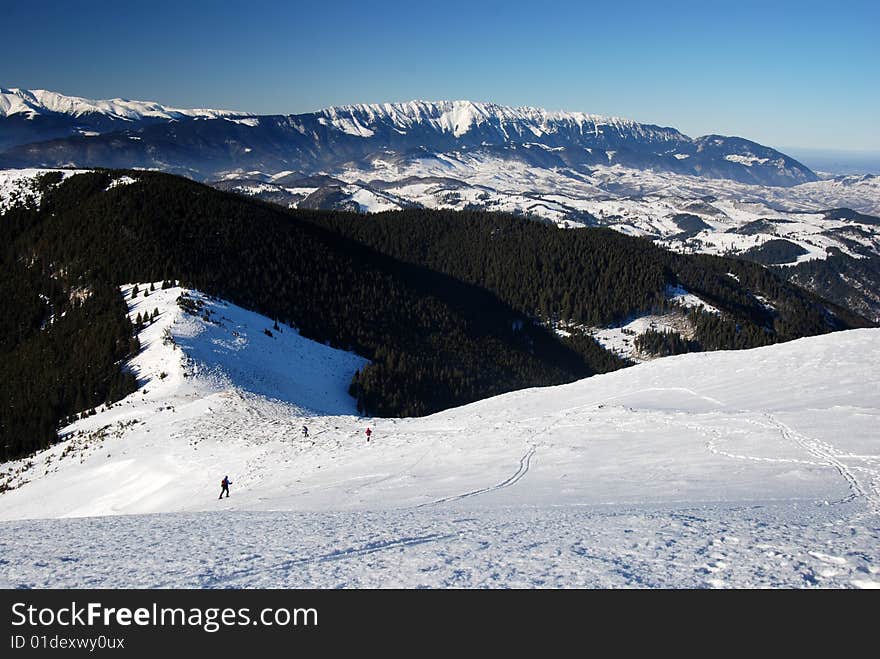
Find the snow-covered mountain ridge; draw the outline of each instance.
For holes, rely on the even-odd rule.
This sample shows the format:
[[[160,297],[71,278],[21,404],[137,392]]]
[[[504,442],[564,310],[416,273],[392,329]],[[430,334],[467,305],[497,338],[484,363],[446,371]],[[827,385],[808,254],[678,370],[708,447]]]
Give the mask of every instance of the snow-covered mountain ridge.
[[[184,118],[213,118],[245,116],[245,113],[226,110],[173,108],[154,102],[123,99],[94,100],[73,96],[69,96],[46,90],[36,89],[0,88],[0,117],[8,117],[19,113],[32,120],[36,115],[51,114],[59,114],[80,117],[91,114],[100,114],[115,119],[133,121],[149,118],[172,120]]]
[[[483,152],[515,160],[521,156],[514,151],[532,146],[544,152],[535,164],[577,167],[612,164],[783,186],[817,180],[817,176],[801,163],[771,148],[741,138],[712,135],[692,139],[677,130],[615,117],[468,101],[422,101],[337,106],[302,114],[257,116],[213,110],[179,110],[151,102],[115,100],[94,101],[37,90],[4,90],[0,102],[0,150],[5,166],[41,166],[74,165],[84,167],[157,167],[201,178],[215,178],[227,171],[278,171],[289,169],[313,174],[390,151],[407,158],[420,153]],[[122,131],[141,144],[118,142]]]
[[[606,130],[615,132],[619,135],[630,134],[647,140],[672,142],[687,140],[685,136],[675,129],[644,125],[630,119],[577,112],[551,111],[541,108],[504,106],[492,103],[465,100],[449,101],[430,101],[416,100],[411,102],[333,106],[315,113],[343,132],[368,138],[373,134],[371,126],[389,124],[399,131],[410,130],[420,125],[427,125],[440,132],[450,133],[459,138],[475,128],[492,126],[501,132],[505,138],[540,137],[567,129],[597,137]]]
[[[619,133],[632,132],[646,138],[673,141],[686,139],[677,129],[649,127],[629,119],[576,112],[553,111],[532,107],[512,107],[466,100],[450,101],[429,101],[415,100],[408,102],[332,106],[314,113],[343,132],[363,137],[373,135],[367,125],[389,123],[399,130],[408,130],[419,124],[429,125],[439,131],[452,133],[458,138],[474,127],[491,122],[512,132],[509,136],[522,136],[527,131],[536,136],[559,130],[559,125],[576,126],[580,132],[597,134],[607,128]],[[50,113],[78,116],[93,113],[129,120],[136,120],[148,117],[175,119],[187,117],[214,118],[255,116],[251,113],[226,110],[173,108],[156,102],[121,99],[94,100],[43,90],[11,89],[0,88],[0,118],[22,113],[28,116]]]

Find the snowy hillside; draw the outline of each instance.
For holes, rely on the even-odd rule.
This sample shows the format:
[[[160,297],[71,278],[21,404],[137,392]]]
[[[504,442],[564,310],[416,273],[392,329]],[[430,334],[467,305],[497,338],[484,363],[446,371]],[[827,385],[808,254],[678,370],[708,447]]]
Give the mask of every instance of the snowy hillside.
[[[273,329],[273,321],[189,291],[181,309],[178,289],[158,290],[143,298],[143,284],[131,307],[131,316],[159,314],[140,334],[143,350],[131,365],[143,383],[140,391],[66,429],[67,441],[28,459],[1,465],[7,490],[0,495],[2,585],[134,586],[880,586],[880,446],[876,435],[880,329],[842,332],[744,352],[700,353],[659,360],[560,387],[519,391],[419,419],[361,419],[345,391],[350,375],[365,362],[359,358],[300,338],[291,328]],[[231,498],[218,501],[219,480],[227,473],[233,482]],[[375,430],[371,443],[364,439],[367,425]]]
[[[332,174],[348,184],[357,184],[398,199],[398,207],[415,204],[431,208],[462,209],[472,207],[530,215],[570,227],[604,225],[631,235],[647,236],[681,251],[736,255],[775,238],[786,238],[805,250],[799,260],[825,258],[829,246],[858,257],[857,245],[880,254],[876,235],[877,223],[859,225],[863,232],[843,231],[854,223],[826,217],[828,209],[847,207],[867,214],[880,215],[880,177],[862,176],[833,179],[785,188],[760,186],[670,173],[644,171],[618,166],[595,166],[588,174],[555,168],[546,168],[473,154],[459,154],[455,156],[427,157],[404,163],[376,158],[368,169],[343,169]],[[746,226],[760,219],[776,223],[771,227]],[[700,222],[691,226],[681,224],[690,215]]]
[[[103,492],[95,498],[68,499],[65,515],[84,515],[157,510],[153,493],[171,478],[194,485],[207,476],[199,462],[155,451],[165,441],[184,441],[190,449],[197,450],[200,439],[189,435],[193,428],[209,423],[217,435],[203,439],[235,441],[233,427],[216,416],[218,409],[238,420],[240,438],[250,444],[263,438],[297,440],[301,431],[301,421],[312,416],[356,414],[355,401],[346,393],[353,373],[367,363],[362,358],[302,338],[293,328],[277,326],[269,319],[204,295],[176,287],[149,293],[149,285],[141,285],[137,299],[131,299],[132,286],[122,289],[129,302],[131,320],[156,316],[139,334],[142,350],[129,365],[141,385],[139,391],[100,413],[77,422],[63,433],[68,439],[46,453],[47,465],[56,460],[51,472],[80,458],[80,463],[111,438],[126,438],[126,445],[138,448],[138,460],[129,455],[127,447],[115,461],[74,470],[74,482],[89,482],[100,490],[110,485],[105,478],[110,464],[120,467],[118,475],[122,482],[147,482],[145,492],[123,506]],[[35,475],[25,460],[4,465],[0,487],[15,488]],[[254,416],[275,419],[266,428],[248,427]],[[52,487],[50,478],[33,484]],[[130,432],[140,440],[128,443]],[[178,493],[170,491],[167,506]]]
[[[0,170],[0,215],[16,204],[28,206],[39,205],[41,198],[41,194],[36,185],[36,178],[41,175],[53,171],[60,171],[62,178],[72,175],[76,170],[21,169],[23,170]]]
[[[657,355],[641,351],[636,347],[636,339],[647,331],[675,333],[688,341],[694,337],[694,328],[687,318],[687,311],[696,308],[711,314],[721,314],[718,309],[680,286],[666,288],[666,299],[676,306],[663,314],[645,313],[636,314],[623,322],[605,327],[594,327],[557,322],[554,329],[557,334],[564,337],[570,336],[575,328],[584,331],[599,343],[602,347],[627,360],[638,363],[658,358]]]

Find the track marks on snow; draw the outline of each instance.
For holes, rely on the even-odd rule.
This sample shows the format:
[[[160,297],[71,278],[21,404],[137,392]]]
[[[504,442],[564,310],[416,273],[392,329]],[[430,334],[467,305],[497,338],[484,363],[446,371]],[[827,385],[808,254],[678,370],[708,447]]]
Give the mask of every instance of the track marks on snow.
[[[880,500],[877,496],[877,492],[865,487],[847,464],[838,458],[840,452],[834,447],[826,442],[805,435],[794,430],[768,413],[766,417],[780,432],[785,439],[793,442],[826,465],[835,469],[846,482],[850,490],[851,494],[838,503],[843,503],[860,498],[864,498],[872,510],[880,510]]]
[[[831,468],[838,472],[847,484],[850,494],[836,503],[845,503],[862,498],[872,512],[880,512],[880,471],[872,466],[876,456],[863,456],[846,454],[831,444],[818,438],[809,436],[794,429],[766,411],[762,416],[766,420],[766,424],[760,421],[745,419],[747,423],[752,423],[774,430],[779,433],[783,440],[798,447],[809,455],[812,459],[785,458],[781,457],[757,456],[731,452],[720,448],[719,444],[727,439],[726,433],[706,425],[687,425],[690,429],[708,433],[712,436],[706,443],[706,448],[712,453],[733,459],[772,463],[788,463]],[[845,460],[858,460],[864,464],[860,466],[850,466]],[[856,473],[864,474],[867,481],[867,486]]]
[[[225,574],[217,575],[209,574],[200,579],[200,587],[219,587],[243,578],[248,579],[252,578],[256,572],[263,574],[275,572],[286,573],[295,568],[301,566],[353,559],[380,552],[395,550],[403,550],[409,547],[431,543],[441,542],[459,537],[458,533],[435,533],[422,535],[370,542],[362,545],[336,550],[326,553],[296,558],[257,570],[246,568]]]
[[[518,468],[512,476],[497,484],[456,495],[445,497],[429,502],[418,505],[417,508],[436,505],[470,498],[509,487],[519,482],[529,472],[531,459],[536,451],[536,447],[532,446],[520,459]]]

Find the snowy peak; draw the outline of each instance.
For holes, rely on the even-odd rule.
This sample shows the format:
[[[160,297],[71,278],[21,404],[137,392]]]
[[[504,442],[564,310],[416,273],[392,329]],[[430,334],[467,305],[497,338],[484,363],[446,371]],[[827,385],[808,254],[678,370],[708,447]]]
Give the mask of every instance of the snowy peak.
[[[75,117],[93,114],[105,115],[111,118],[132,121],[138,121],[146,118],[170,120],[184,118],[222,118],[234,116],[245,116],[245,113],[224,110],[204,109],[182,109],[165,106],[155,102],[122,99],[94,100],[73,96],[69,96],[46,90],[32,90],[13,88],[0,88],[0,117],[7,117],[17,114],[22,114],[30,118],[38,115],[53,114],[69,115]]]
[[[639,124],[634,120],[576,112],[554,111],[532,107],[509,107],[486,102],[477,102],[466,100],[444,101],[429,101],[416,100],[408,102],[346,105],[327,108],[316,113],[325,125],[331,125],[345,133],[362,137],[372,137],[380,126],[390,127],[402,134],[421,126],[459,138],[476,129],[483,127],[495,128],[506,141],[527,137],[539,138],[545,135],[572,131],[597,137],[604,132],[645,137],[662,141],[675,141],[688,139],[677,130]]]

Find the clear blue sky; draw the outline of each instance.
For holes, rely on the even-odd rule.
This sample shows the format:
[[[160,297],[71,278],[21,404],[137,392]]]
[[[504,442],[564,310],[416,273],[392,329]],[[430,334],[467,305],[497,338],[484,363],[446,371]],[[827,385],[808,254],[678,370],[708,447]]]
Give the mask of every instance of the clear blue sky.
[[[191,107],[223,107],[263,113],[303,112],[334,104],[419,99],[469,99],[616,115],[678,128],[692,136],[713,132],[745,136],[773,146],[880,150],[880,0],[829,2],[720,1],[684,2],[517,2],[445,1],[375,2],[150,1],[137,3],[69,0],[65,2],[0,0],[0,86],[49,89],[92,98],[126,97]]]

